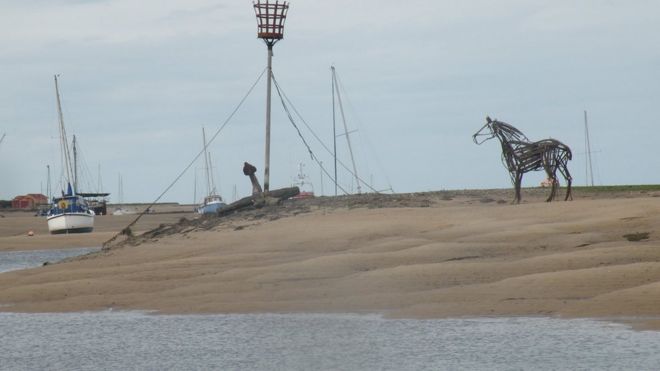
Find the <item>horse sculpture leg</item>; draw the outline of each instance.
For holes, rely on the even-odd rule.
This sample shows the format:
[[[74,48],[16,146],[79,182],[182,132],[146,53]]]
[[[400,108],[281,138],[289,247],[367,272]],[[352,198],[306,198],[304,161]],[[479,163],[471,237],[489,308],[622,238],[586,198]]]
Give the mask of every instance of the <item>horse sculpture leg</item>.
[[[512,203],[517,204],[519,204],[521,200],[521,187],[523,174],[522,171],[516,171],[515,174],[515,179],[514,183],[515,191],[515,195],[514,199]]]
[[[552,188],[550,198],[548,201],[551,201],[556,199],[558,191],[559,186],[559,182],[556,176],[556,172],[554,172],[552,176]]]
[[[549,196],[546,200],[546,202],[550,202],[554,199],[556,194],[557,182],[554,174],[550,174],[549,173],[548,178],[551,182],[551,191]]]
[[[543,167],[545,171],[547,179],[551,182],[551,189],[549,197],[546,200],[546,202],[551,202],[555,198],[557,185],[556,174],[556,167],[552,158],[549,158],[548,154],[544,152],[543,159]]]
[[[566,180],[567,184],[567,189],[566,196],[564,200],[565,201],[572,200],[572,191],[571,193],[572,178],[569,171],[568,172],[567,164],[563,162],[559,168],[559,170],[563,176]]]

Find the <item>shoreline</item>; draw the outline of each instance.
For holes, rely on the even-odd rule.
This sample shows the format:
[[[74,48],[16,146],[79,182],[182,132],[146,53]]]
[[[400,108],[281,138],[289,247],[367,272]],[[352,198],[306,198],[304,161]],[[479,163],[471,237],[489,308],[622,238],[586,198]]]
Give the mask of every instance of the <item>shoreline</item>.
[[[486,193],[471,195],[436,193],[391,196],[387,198],[344,198],[338,207],[331,198],[289,208],[282,215],[263,210],[222,220],[202,219],[179,224],[180,228],[163,227],[161,214],[148,221],[159,232],[132,245],[117,246],[101,253],[41,268],[0,274],[0,312],[69,312],[113,310],[157,311],[162,314],[295,313],[380,313],[389,318],[543,317],[600,319],[628,324],[634,328],[660,330],[660,241],[656,233],[660,224],[660,198],[653,194],[624,194],[619,197],[579,198],[572,202],[542,203],[544,193],[523,195],[524,204],[510,206],[500,194]],[[98,239],[120,228],[99,224]],[[625,235],[645,232],[650,235],[638,241],[626,240]],[[19,236],[0,236],[0,250],[10,252],[5,243]],[[171,222],[179,221],[181,215],[170,216]]]

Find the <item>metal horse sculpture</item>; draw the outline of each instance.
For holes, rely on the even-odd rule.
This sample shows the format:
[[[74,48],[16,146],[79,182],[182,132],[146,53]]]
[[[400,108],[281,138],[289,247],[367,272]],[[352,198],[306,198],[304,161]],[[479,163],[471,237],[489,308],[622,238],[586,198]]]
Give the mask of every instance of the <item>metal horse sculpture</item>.
[[[556,196],[559,183],[556,175],[557,169],[567,181],[567,190],[565,200],[572,199],[571,190],[572,178],[568,170],[567,164],[572,158],[572,153],[568,146],[555,139],[548,139],[532,142],[521,132],[510,124],[486,117],[487,122],[473,137],[474,142],[479,145],[490,139],[497,137],[502,145],[502,162],[508,170],[515,188],[515,197],[512,203],[519,203],[521,199],[521,186],[523,174],[532,171],[545,170],[546,174],[552,185],[551,192],[546,202],[552,201]],[[487,137],[479,141],[477,137]]]

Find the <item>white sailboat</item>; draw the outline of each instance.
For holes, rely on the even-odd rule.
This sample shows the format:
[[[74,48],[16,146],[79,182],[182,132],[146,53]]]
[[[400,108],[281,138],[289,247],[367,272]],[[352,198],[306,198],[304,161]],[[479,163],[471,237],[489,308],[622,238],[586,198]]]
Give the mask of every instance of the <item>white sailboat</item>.
[[[112,214],[118,216],[130,214],[134,214],[133,213],[123,206],[123,199],[124,195],[123,188],[123,179],[121,174],[118,174],[118,183],[117,200],[117,204],[115,207],[115,209]]]
[[[92,232],[94,224],[94,213],[89,207],[84,198],[77,194],[76,184],[78,183],[72,177],[74,173],[72,166],[71,159],[62,112],[58,81],[58,76],[54,75],[56,93],[59,125],[60,137],[60,145],[62,153],[62,164],[65,169],[67,186],[66,193],[63,189],[61,197],[54,197],[52,205],[47,215],[48,230],[51,234]]]
[[[299,166],[299,170],[298,174],[294,180],[292,185],[299,187],[300,191],[298,195],[294,196],[293,199],[298,199],[311,198],[315,197],[313,184],[309,181],[309,177],[305,174],[303,170],[304,164],[300,162]]]
[[[203,136],[205,171],[207,192],[202,203],[199,206],[196,211],[200,214],[215,214],[221,208],[225,207],[226,205],[221,196],[217,194],[212,172],[212,167],[210,155],[207,150],[207,144],[204,130],[202,127]]]

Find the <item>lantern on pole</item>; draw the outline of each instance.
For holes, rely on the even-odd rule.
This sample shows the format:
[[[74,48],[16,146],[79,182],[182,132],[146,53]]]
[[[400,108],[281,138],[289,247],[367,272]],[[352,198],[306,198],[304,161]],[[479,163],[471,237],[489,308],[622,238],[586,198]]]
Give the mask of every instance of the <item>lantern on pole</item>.
[[[263,2],[260,0],[253,3],[258,25],[258,38],[263,39],[268,48],[267,106],[266,109],[266,135],[264,177],[264,191],[266,194],[269,190],[270,156],[271,97],[272,67],[273,45],[284,37],[284,26],[289,6],[288,2],[276,0],[274,3],[267,0]]]

